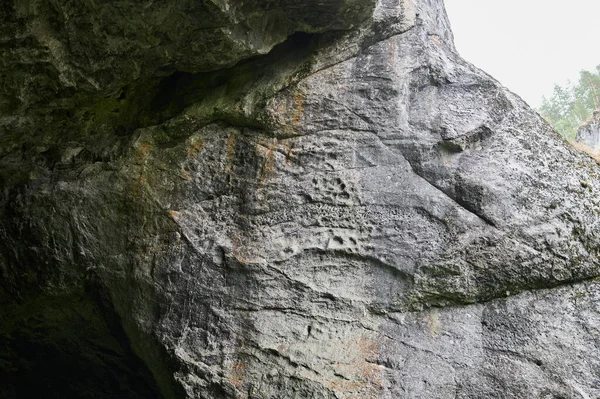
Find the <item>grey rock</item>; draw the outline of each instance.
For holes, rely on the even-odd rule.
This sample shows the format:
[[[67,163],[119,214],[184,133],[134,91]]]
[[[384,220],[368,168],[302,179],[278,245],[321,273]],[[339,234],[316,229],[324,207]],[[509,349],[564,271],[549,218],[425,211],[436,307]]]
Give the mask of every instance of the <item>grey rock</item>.
[[[48,379],[63,397],[91,392],[108,397],[225,398],[365,398],[598,397],[598,312],[600,169],[596,163],[570,147],[523,101],[457,55],[442,1],[381,0],[336,2],[175,2],[159,4],[36,2],[25,13],[16,4],[3,11],[15,25],[23,14],[22,36],[35,35],[43,6],[64,11],[50,41],[34,43],[46,53],[70,45],[43,62],[57,74],[41,73],[55,89],[44,91],[27,84],[2,117],[0,225],[0,342],[6,350],[0,359],[0,378],[10,398],[43,391]],[[44,58],[26,47],[3,65],[9,94],[37,74],[28,71],[10,72],[16,64]],[[69,368],[51,359],[56,352],[88,373],[80,386],[66,387]],[[115,74],[103,84],[86,86],[100,69]],[[145,34],[167,36],[161,44],[144,47]],[[94,332],[91,341],[80,329],[87,323]],[[45,355],[32,358],[27,346]]]
[[[590,152],[595,153],[600,152],[600,111],[595,111],[592,118],[578,128],[575,141],[583,145],[588,148]]]

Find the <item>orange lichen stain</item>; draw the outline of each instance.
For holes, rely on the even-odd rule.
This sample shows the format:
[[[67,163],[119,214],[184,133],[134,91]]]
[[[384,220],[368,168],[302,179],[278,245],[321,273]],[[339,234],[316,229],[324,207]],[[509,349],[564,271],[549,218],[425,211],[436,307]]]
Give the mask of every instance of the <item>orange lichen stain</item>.
[[[229,376],[229,380],[235,387],[239,389],[244,383],[245,378],[246,374],[246,367],[244,363],[240,360],[235,360],[232,365]]]
[[[379,397],[382,389],[382,367],[367,360],[376,358],[378,351],[378,341],[371,337],[362,335],[356,339],[349,342],[345,345],[346,363],[335,363],[336,373],[336,377],[327,380],[327,385],[330,389],[343,394],[343,398],[354,398],[358,399],[375,398]]]
[[[228,137],[227,142],[227,158],[232,160],[235,156],[235,138],[236,140],[235,134],[232,134]]]
[[[196,158],[204,147],[205,145],[204,141],[200,139],[197,140],[192,142],[191,142],[189,148],[188,146],[187,154],[189,158]]]
[[[263,156],[264,160],[260,171],[259,180],[259,185],[263,183],[267,177],[273,174],[275,169],[276,161],[276,155],[277,139],[273,139],[267,146],[265,154]],[[260,146],[259,146],[259,150],[265,148]]]
[[[266,180],[274,175],[277,168],[277,154],[280,153],[285,159],[285,164],[290,164],[295,158],[294,150],[296,145],[294,139],[286,139],[278,140],[277,138],[273,138],[268,141],[269,142],[257,144],[256,152],[263,158],[262,164],[258,178],[259,186],[266,181]],[[284,165],[279,165],[283,167]]]
[[[192,180],[191,176],[190,175],[190,171],[184,168],[181,171],[181,178],[186,181],[188,181]]]
[[[297,125],[300,121],[304,112],[304,108],[305,96],[303,93],[296,93],[293,100],[294,108],[293,114],[292,121],[291,120],[292,125]]]
[[[226,173],[231,173],[235,164],[235,144],[236,136],[233,132],[227,139],[226,148],[226,156],[225,169]]]
[[[151,152],[151,148],[152,148],[150,143],[142,143],[135,147],[135,163],[140,164],[145,162],[149,157]]]
[[[291,106],[289,105],[290,110],[282,109],[281,104],[278,108],[278,112],[282,115],[286,115],[283,119],[287,122],[284,122],[283,131],[286,135],[294,135],[295,129],[300,123],[305,110],[304,105],[306,98],[304,94],[296,90],[291,101]]]
[[[132,188],[131,186],[132,194],[135,196],[140,196],[144,191],[146,184],[146,178],[144,174],[140,173],[139,177],[133,181]]]
[[[248,258],[247,260],[245,252],[243,248],[236,248],[235,250],[234,248],[233,254],[234,258],[240,263],[243,264],[247,264],[248,262]]]
[[[234,258],[241,264],[247,264],[251,256],[250,252],[239,237],[234,237],[230,240],[232,240],[232,253]]]

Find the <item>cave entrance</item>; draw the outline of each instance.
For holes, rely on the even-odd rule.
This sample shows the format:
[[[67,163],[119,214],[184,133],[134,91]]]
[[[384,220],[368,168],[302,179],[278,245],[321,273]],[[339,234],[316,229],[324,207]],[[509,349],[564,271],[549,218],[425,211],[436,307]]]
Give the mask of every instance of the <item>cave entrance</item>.
[[[77,399],[158,399],[163,398],[148,368],[133,352],[116,313],[87,289],[82,294],[59,297],[40,297],[23,303],[3,305],[0,311],[0,399],[25,399],[29,398],[62,399],[70,398]]]

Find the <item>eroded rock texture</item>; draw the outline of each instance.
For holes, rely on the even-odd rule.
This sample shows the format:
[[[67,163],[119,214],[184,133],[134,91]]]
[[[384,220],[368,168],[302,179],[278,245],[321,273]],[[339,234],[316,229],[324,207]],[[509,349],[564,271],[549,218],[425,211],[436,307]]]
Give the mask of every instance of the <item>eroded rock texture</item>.
[[[0,381],[5,388],[0,397],[219,398],[588,398],[600,396],[598,348],[600,308],[599,168],[592,160],[567,146],[524,102],[457,55],[441,0],[255,1],[15,1],[2,2],[1,108],[0,287]]]
[[[592,153],[600,152],[600,111],[595,111],[592,118],[586,123],[579,127],[576,136],[576,141],[582,144],[588,148]]]

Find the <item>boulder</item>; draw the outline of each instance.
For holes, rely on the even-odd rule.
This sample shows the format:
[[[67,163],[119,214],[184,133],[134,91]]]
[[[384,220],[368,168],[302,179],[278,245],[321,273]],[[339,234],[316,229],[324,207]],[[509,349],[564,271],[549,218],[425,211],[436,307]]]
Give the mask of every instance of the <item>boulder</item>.
[[[442,0],[246,1],[122,1],[16,0],[3,3],[0,124],[0,345],[0,383],[6,388],[0,397],[223,398],[366,398],[599,397],[597,381],[600,277],[600,168],[592,159],[571,148],[518,97],[457,55]]]
[[[600,152],[600,111],[595,111],[591,119],[582,125],[578,128],[575,141],[581,145],[585,146],[589,152],[594,153]]]

